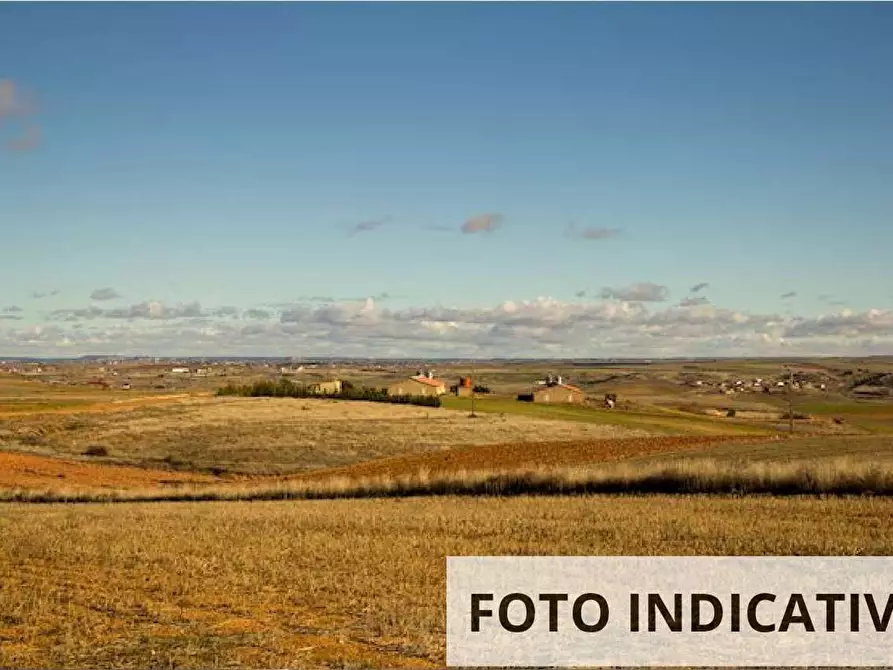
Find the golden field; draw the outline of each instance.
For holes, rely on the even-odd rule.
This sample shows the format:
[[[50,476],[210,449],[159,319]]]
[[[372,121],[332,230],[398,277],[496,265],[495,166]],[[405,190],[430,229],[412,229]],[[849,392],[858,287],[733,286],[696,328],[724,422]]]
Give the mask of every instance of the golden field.
[[[436,667],[443,663],[445,557],[451,555],[881,555],[893,552],[893,501],[887,498],[777,498],[628,496],[524,497],[509,498],[437,498],[256,503],[176,503],[58,506],[4,504],[0,521],[0,666],[41,667],[197,668],[202,667],[303,668]]]
[[[50,456],[79,457],[91,446],[102,446],[109,454],[100,460],[110,463],[235,473],[278,474],[345,465],[378,458],[464,446],[512,442],[567,441],[645,435],[644,431],[618,426],[490,413],[471,419],[465,411],[333,400],[276,398],[225,398],[198,396],[152,398],[149,405],[140,404],[138,397],[90,411],[38,412],[0,416],[0,444],[9,449]]]
[[[673,369],[655,368],[653,379],[634,371],[589,372],[589,408],[519,404],[510,396],[533,371],[492,368],[488,371],[497,392],[478,403],[471,419],[467,399],[448,398],[443,409],[317,399],[213,397],[210,379],[177,380],[155,394],[156,370],[145,371],[139,393],[68,386],[25,379],[0,379],[0,610],[0,666],[158,668],[431,668],[443,665],[445,556],[452,555],[699,555],[889,555],[893,546],[893,404],[811,396],[799,402],[811,417],[797,422],[794,437],[780,435],[778,423],[744,414],[785,407],[774,395],[729,400],[687,390],[661,377]],[[614,389],[622,393],[626,408],[611,412],[597,407],[598,393]],[[733,402],[743,416],[729,418],[719,409]]]

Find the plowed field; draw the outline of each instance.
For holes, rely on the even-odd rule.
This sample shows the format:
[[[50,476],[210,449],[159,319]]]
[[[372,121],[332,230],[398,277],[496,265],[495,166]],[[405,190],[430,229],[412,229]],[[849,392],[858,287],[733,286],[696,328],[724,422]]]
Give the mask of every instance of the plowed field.
[[[56,489],[86,490],[107,488],[124,489],[143,489],[173,485],[219,483],[220,479],[208,475],[97,464],[26,454],[0,452],[0,488],[41,489],[47,488]]]

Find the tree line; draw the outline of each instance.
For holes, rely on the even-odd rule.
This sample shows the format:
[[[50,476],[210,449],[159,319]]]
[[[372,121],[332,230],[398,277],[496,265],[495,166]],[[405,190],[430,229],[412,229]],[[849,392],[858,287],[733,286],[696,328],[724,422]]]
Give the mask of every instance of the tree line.
[[[389,395],[386,388],[357,387],[347,382],[342,382],[342,390],[337,393],[320,393],[304,384],[300,384],[287,379],[263,380],[247,384],[228,384],[217,391],[217,396],[268,397],[312,398],[326,397],[334,399],[404,404],[432,407],[441,407],[441,400],[438,396],[405,395]]]

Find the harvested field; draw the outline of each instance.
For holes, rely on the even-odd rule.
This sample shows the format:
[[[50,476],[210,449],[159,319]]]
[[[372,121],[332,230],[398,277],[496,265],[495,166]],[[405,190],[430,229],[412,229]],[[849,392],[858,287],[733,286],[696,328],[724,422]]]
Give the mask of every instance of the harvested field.
[[[0,448],[57,456],[79,455],[90,445],[100,445],[108,451],[107,463],[158,466],[166,462],[182,470],[224,470],[232,473],[281,474],[348,465],[377,458],[466,446],[508,442],[569,441],[644,435],[644,432],[616,426],[492,414],[471,419],[464,412],[445,409],[334,400],[278,398],[223,398],[186,396],[158,406],[141,406],[115,413],[36,414],[0,418]]]
[[[436,667],[443,664],[445,556],[452,555],[886,555],[893,553],[893,536],[888,532],[893,505],[890,499],[582,496],[578,497],[458,498],[306,502],[53,506],[5,505],[0,520],[0,667],[202,668],[217,667],[283,668]]]

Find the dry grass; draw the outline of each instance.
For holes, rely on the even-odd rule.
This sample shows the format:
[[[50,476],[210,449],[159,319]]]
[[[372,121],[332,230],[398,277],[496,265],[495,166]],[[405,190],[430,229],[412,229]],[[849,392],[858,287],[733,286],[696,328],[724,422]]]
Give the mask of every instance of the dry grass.
[[[53,456],[79,456],[89,445],[104,445],[111,455],[105,462],[159,467],[165,460],[179,469],[202,470],[217,468],[230,472],[281,474],[319,468],[341,466],[372,459],[463,446],[495,443],[581,440],[640,435],[644,433],[620,427],[492,414],[472,419],[463,412],[445,409],[327,400],[277,398],[190,398],[186,396],[157,407],[140,407],[111,415],[92,413],[59,415],[41,414],[0,419],[0,447]]]
[[[671,457],[708,451],[712,453],[721,448],[726,452],[749,449],[756,438],[736,436],[654,436],[582,441],[493,444],[373,460],[344,467],[300,474],[291,477],[305,479],[338,476],[354,479],[383,476],[398,477],[425,471],[432,474],[453,473],[460,471],[495,471],[537,468],[569,468],[624,460],[648,458],[660,455]]]
[[[54,507],[8,505],[0,516],[0,666],[80,668],[316,667],[433,667],[443,662],[444,558],[449,555],[883,555],[893,553],[893,538],[888,531],[893,502],[887,499],[632,497],[458,498],[309,502]]]
[[[857,495],[893,496],[893,460],[868,461],[850,457],[784,462],[713,459],[703,458],[619,462],[579,468],[530,468],[525,470],[479,471],[449,470],[433,473],[422,471],[396,476],[387,474],[373,477],[335,476],[308,477],[289,481],[193,486],[186,484],[162,490],[157,488],[120,490],[12,489],[0,491],[1,501],[38,503],[252,501],[435,496],[500,496],[543,495],[573,496],[611,493],[634,494],[694,494]]]

